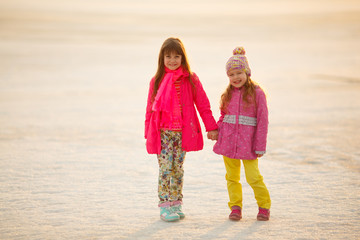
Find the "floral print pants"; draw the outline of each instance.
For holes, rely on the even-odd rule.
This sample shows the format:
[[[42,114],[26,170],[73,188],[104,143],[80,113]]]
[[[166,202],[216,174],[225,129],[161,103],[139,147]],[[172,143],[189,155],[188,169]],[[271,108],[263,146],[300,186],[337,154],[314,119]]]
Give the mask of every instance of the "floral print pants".
[[[161,153],[157,155],[159,166],[158,193],[159,200],[159,204],[167,202],[182,201],[183,196],[182,192],[183,184],[183,178],[184,172],[183,165],[185,157],[186,152],[182,150],[182,133],[177,131],[165,130],[161,130]]]

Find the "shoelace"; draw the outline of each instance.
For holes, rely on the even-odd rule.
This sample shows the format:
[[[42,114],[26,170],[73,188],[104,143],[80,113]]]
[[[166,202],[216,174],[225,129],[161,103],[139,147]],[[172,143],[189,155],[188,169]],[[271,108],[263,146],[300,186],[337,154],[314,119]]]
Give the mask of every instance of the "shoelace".
[[[174,210],[170,207],[164,207],[163,209],[165,213],[169,214],[174,213]]]
[[[232,209],[231,215],[234,214],[240,214],[240,210],[238,209],[234,209],[233,211]]]
[[[268,210],[266,209],[259,209],[259,214],[261,214],[267,216],[268,216]]]
[[[176,212],[180,212],[180,207],[178,206],[173,206],[172,209],[172,211],[176,213]]]

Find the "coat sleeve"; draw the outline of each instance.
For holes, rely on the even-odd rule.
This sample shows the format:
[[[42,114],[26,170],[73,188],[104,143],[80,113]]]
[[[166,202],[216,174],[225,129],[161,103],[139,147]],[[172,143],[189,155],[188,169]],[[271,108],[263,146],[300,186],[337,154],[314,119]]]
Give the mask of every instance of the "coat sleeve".
[[[206,132],[218,129],[217,125],[212,113],[209,100],[207,96],[199,79],[195,73],[193,73],[192,78],[193,82],[195,86],[194,101],[197,109],[200,115],[205,126]]]
[[[266,151],[267,136],[268,130],[268,111],[266,97],[265,93],[259,87],[256,93],[257,107],[257,125],[255,135],[254,149],[256,154],[264,154]]]
[[[147,135],[149,127],[150,120],[152,112],[152,96],[154,85],[154,77],[150,82],[148,96],[147,100],[147,104],[145,118],[145,134],[144,132],[145,139],[147,139]]]
[[[219,118],[218,122],[217,123],[219,129],[223,121],[225,115],[226,115],[225,111],[222,110],[220,111],[221,115]]]

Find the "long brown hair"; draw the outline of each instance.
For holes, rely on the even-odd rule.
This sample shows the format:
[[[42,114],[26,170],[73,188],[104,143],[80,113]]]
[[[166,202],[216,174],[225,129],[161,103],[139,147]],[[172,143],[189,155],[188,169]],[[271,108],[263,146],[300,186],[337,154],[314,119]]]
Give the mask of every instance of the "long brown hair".
[[[162,45],[159,53],[158,62],[158,66],[157,71],[154,77],[155,78],[154,89],[152,96],[152,99],[156,98],[155,97],[161,82],[164,76],[165,72],[164,56],[168,54],[174,53],[180,55],[181,55],[181,63],[182,67],[190,74],[189,80],[193,88],[195,86],[191,79],[192,74],[187,56],[184,46],[180,39],[171,37],[171,38],[166,39]]]
[[[254,104],[256,108],[256,92],[255,90],[258,85],[258,84],[251,80],[251,79],[247,74],[247,80],[243,86],[241,87],[244,88],[243,100],[246,104],[245,107],[247,107],[253,104]],[[226,112],[227,112],[227,107],[232,97],[232,91],[234,88],[229,82],[229,84],[224,92],[221,96],[220,105],[220,110]]]

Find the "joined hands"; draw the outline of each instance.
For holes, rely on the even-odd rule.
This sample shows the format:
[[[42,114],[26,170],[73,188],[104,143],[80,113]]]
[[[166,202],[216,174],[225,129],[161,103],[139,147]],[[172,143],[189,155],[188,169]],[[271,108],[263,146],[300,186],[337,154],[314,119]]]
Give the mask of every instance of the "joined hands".
[[[218,140],[218,130],[211,130],[213,131],[209,131],[207,134],[207,138],[211,140]]]

